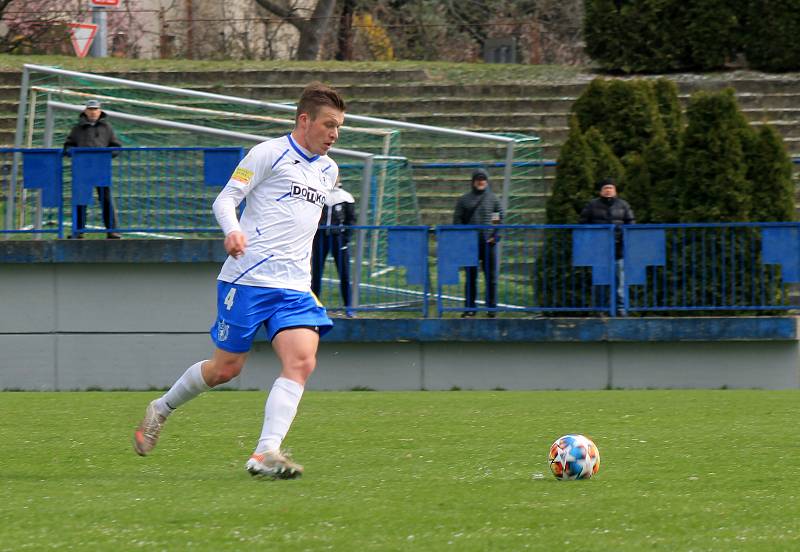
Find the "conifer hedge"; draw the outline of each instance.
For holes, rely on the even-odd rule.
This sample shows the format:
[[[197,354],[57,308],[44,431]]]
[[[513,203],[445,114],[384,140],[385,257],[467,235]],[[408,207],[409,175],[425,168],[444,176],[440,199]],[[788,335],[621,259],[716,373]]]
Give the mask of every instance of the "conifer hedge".
[[[720,68],[743,53],[750,67],[771,71],[800,70],[800,0],[585,0],[584,35],[588,55],[605,69],[630,73],[661,73],[682,70],[707,70]]]
[[[800,69],[800,0],[750,0],[744,3],[746,7],[743,19],[743,51],[750,66],[761,70],[778,72]]]
[[[795,206],[790,158],[779,134],[769,125],[751,126],[739,108],[732,89],[716,92],[698,92],[691,98],[684,117],[674,83],[666,79],[650,80],[594,79],[573,105],[568,138],[560,151],[553,190],[546,206],[546,223],[551,224],[574,224],[583,206],[596,195],[593,183],[603,178],[616,178],[621,195],[629,201],[639,223],[700,222],[794,221]]]
[[[791,161],[779,133],[768,125],[751,126],[739,108],[733,91],[699,92],[692,97],[683,116],[674,83],[664,80],[596,80],[591,83],[573,106],[569,136],[560,153],[553,190],[546,207],[547,224],[575,223],[584,205],[597,194],[593,182],[606,177],[618,178],[620,195],[630,203],[638,223],[709,222],[758,222],[791,221],[795,218],[794,187],[791,176]],[[707,304],[721,304],[731,300],[709,282],[735,258],[749,266],[760,266],[759,231],[733,233],[728,229],[708,231],[701,239],[727,244],[713,264],[704,265],[709,274],[701,274],[688,264],[648,275],[669,285],[684,286]],[[589,283],[587,272],[570,267],[571,243],[562,236],[545,239],[541,254],[550,261],[537,268],[533,284],[542,289],[549,283],[569,291],[563,299],[577,305],[597,305],[598,294]],[[668,258],[692,264],[685,251],[697,250],[696,238],[687,233],[684,238],[668,242]],[[760,279],[775,277],[753,271],[736,283],[739,297],[758,286]]]

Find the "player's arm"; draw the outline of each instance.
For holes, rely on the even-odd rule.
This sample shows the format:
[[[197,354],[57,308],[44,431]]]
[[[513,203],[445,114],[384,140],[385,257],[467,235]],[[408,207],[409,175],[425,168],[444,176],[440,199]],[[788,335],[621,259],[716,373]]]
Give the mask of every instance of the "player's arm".
[[[242,255],[246,249],[247,243],[246,237],[242,231],[240,224],[236,215],[236,209],[245,196],[245,192],[236,186],[226,185],[214,202],[212,207],[215,217],[225,236],[224,245],[226,252],[233,257],[238,257]]]
[[[238,257],[244,254],[247,246],[247,238],[242,229],[237,216],[237,209],[239,205],[250,192],[258,181],[263,178],[261,167],[264,163],[259,158],[258,151],[255,147],[239,164],[226,185],[215,200],[212,207],[215,217],[225,236],[224,246],[228,254],[234,257]]]

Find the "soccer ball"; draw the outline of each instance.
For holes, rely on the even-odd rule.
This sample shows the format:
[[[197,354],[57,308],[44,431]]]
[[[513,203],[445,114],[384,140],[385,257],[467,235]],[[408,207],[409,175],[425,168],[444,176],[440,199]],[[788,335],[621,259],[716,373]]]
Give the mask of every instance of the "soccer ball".
[[[569,434],[557,439],[550,448],[549,454],[550,468],[556,478],[562,480],[589,479],[598,472],[600,465],[600,458],[599,451],[593,441],[583,435],[575,434]]]

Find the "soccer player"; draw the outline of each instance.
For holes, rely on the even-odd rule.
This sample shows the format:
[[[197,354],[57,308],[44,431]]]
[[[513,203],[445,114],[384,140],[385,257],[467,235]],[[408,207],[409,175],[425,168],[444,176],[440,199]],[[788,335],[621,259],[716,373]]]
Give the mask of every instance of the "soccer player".
[[[305,88],[297,106],[295,126],[291,134],[255,145],[240,163],[213,204],[213,212],[225,235],[224,246],[229,255],[218,277],[217,298],[218,317],[209,331],[216,346],[212,358],[193,364],[164,395],[148,404],[144,418],[134,434],[134,450],[141,455],[147,455],[155,446],[167,417],[178,407],[207,390],[230,380],[240,373],[256,332],[263,323],[281,365],[281,374],[275,381],[266,401],[262,431],[254,452],[244,467],[251,475],[285,479],[299,477],[304,469],[285,455],[279,448],[294,418],[307,380],[315,368],[319,337],[333,327],[325,309],[310,290],[311,248],[322,208],[338,177],[338,165],[326,155],[336,141],[344,120],[345,102],[335,90],[315,81]],[[246,198],[246,206],[239,222],[236,215],[237,206]]]

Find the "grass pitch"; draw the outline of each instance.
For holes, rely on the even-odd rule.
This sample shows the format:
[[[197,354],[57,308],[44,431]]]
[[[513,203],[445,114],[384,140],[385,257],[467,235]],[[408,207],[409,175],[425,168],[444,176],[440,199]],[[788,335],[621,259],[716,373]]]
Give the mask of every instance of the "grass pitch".
[[[0,400],[0,479],[0,550],[448,550],[550,550],[564,546],[596,550],[792,550],[800,547],[800,469],[797,463],[797,392],[740,391],[458,392],[308,392],[286,443],[307,471],[298,481],[258,481],[242,469],[260,430],[264,393],[212,391],[186,405],[169,420],[158,448],[147,458],[136,457],[129,444],[132,431],[154,393],[2,393]],[[597,478],[582,482],[559,482],[550,475],[546,457],[551,441],[570,431],[588,434],[599,445],[602,464]]]

